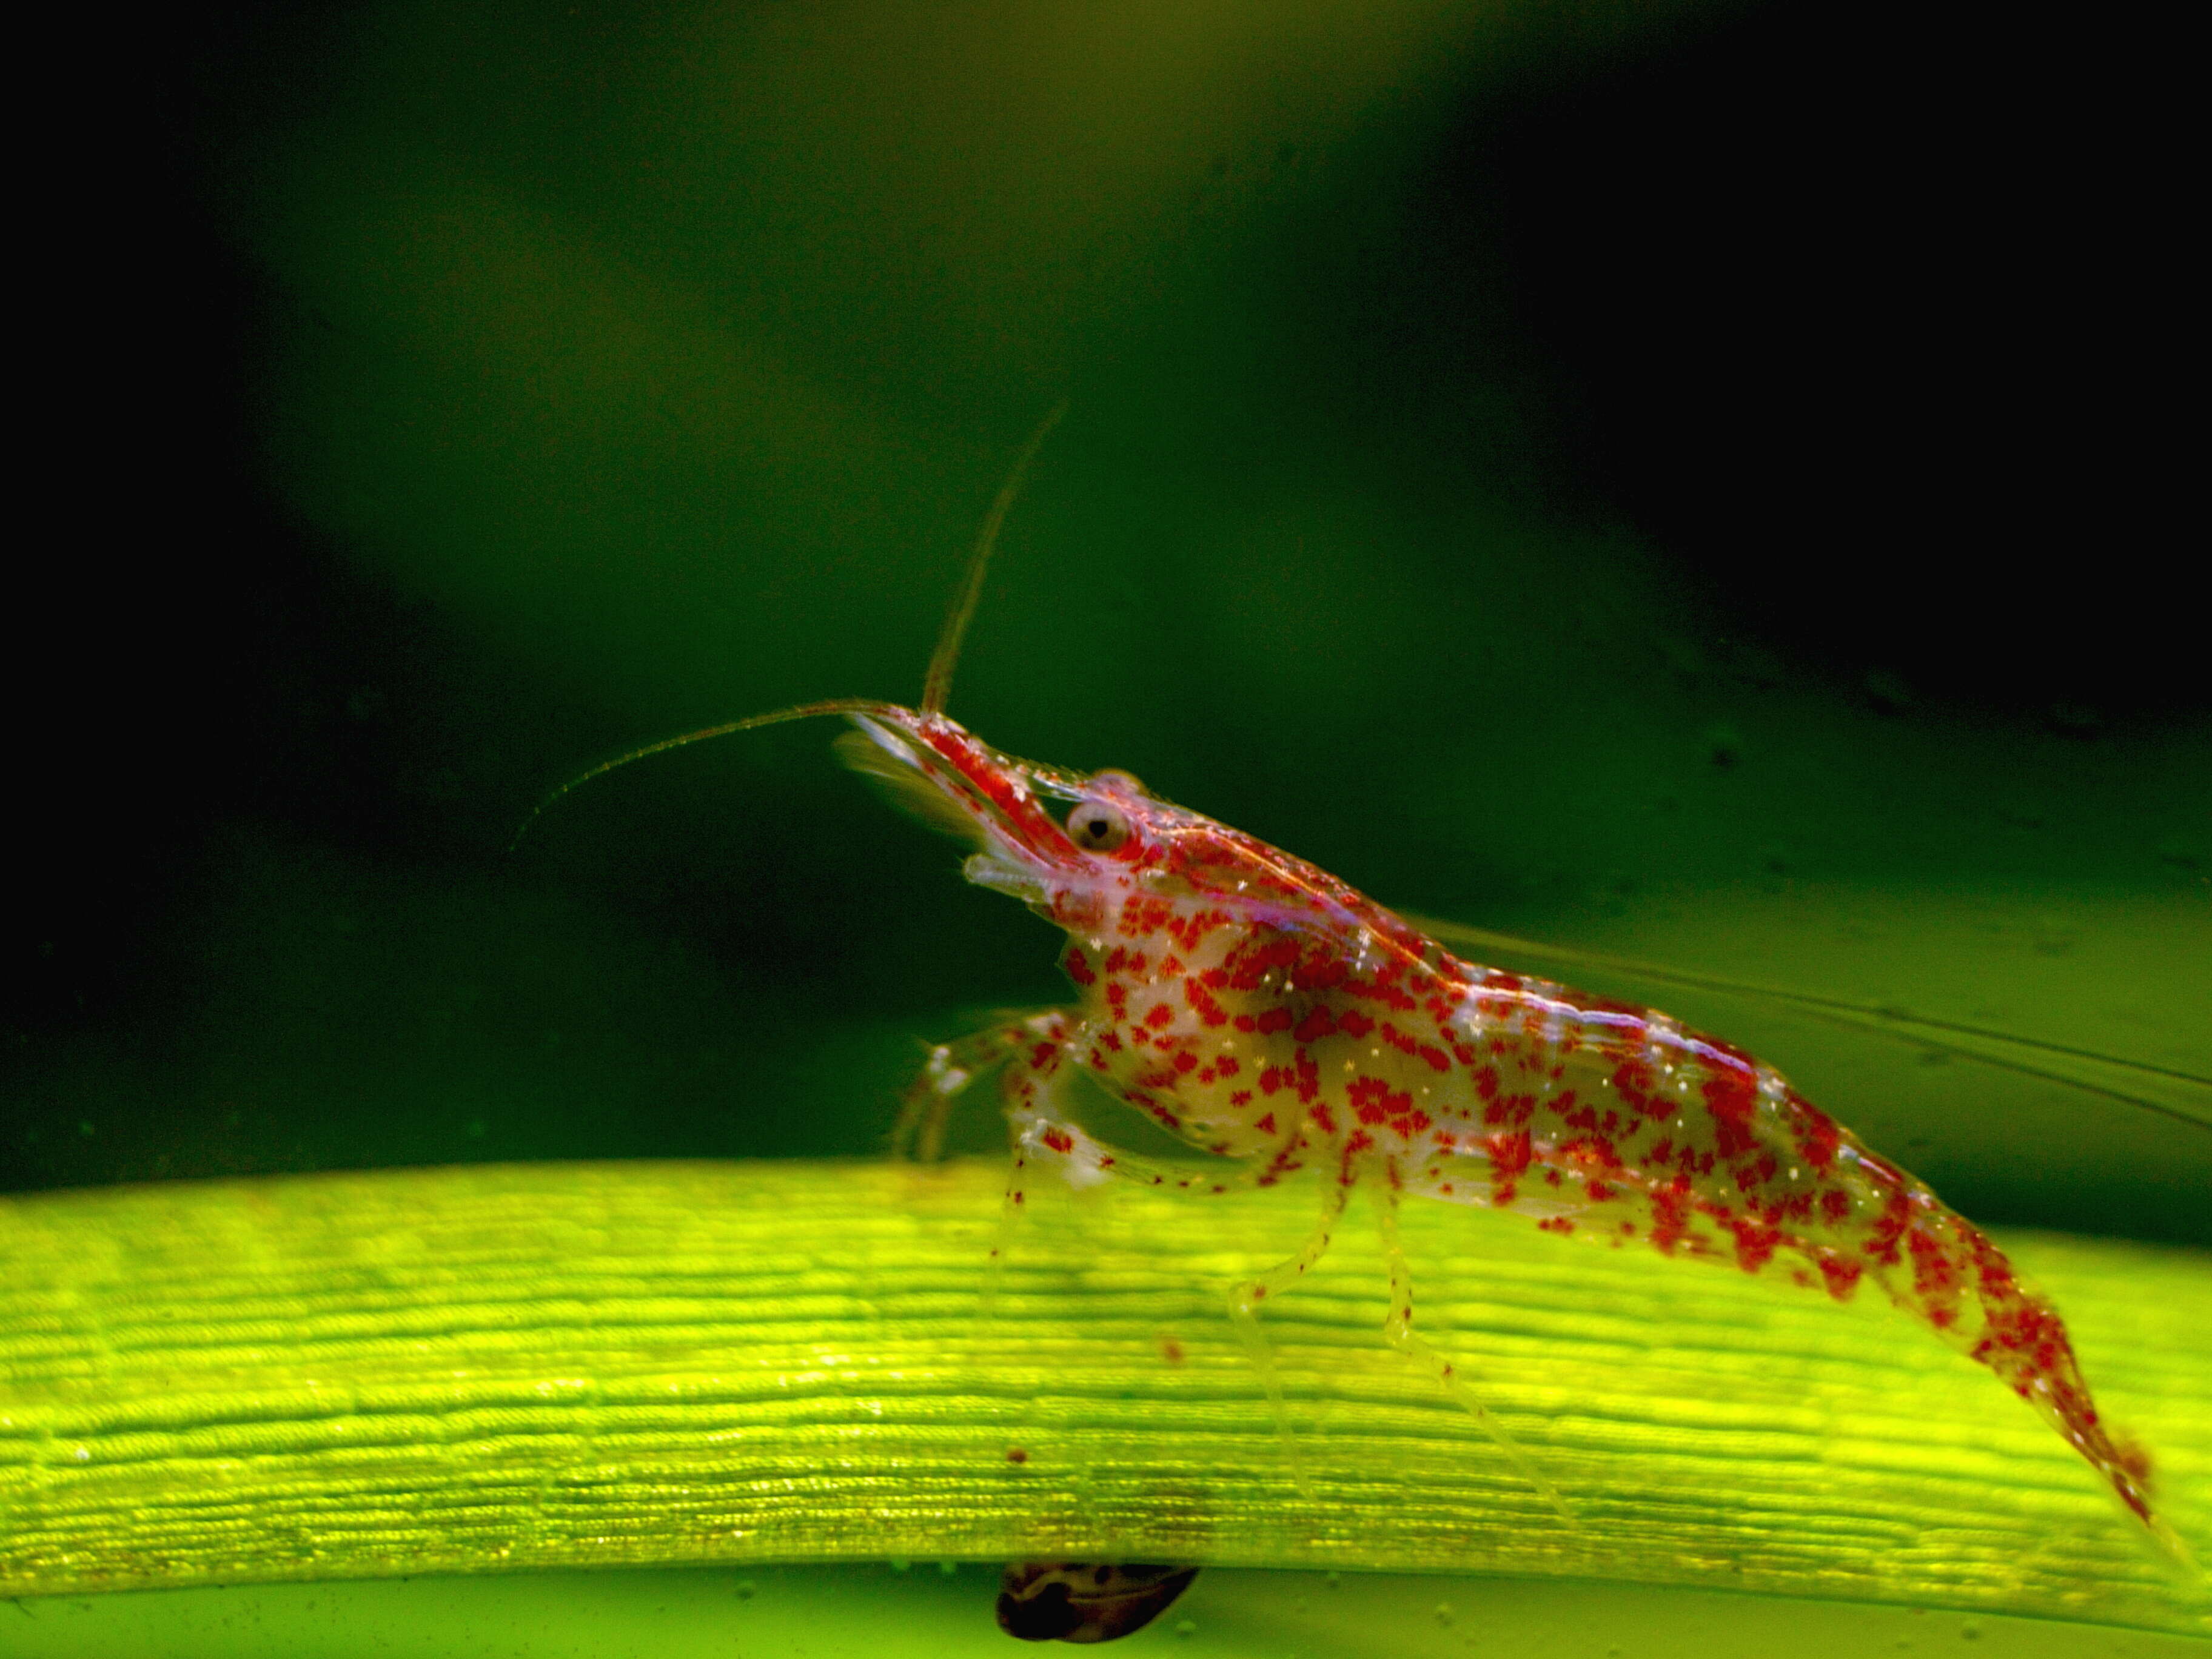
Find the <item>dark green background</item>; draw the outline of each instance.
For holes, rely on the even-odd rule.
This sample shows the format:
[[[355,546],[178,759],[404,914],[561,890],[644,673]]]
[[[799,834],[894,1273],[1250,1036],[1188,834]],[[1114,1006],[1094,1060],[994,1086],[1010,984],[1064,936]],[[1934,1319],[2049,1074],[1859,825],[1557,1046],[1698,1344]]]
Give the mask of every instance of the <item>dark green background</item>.
[[[2212,907],[2212,768],[2201,607],[2158,574],[2180,504],[2161,392],[2176,318],[2156,52],[2135,41],[1992,40],[1963,9],[1769,4],[1149,8],[586,4],[187,9],[119,45],[33,186],[46,238],[33,498],[54,502],[12,606],[22,889],[7,926],[0,1182],[7,1188],[449,1160],[870,1152],[918,1048],[977,1008],[1055,999],[1049,939],[834,768],[823,727],[783,728],[641,764],[566,801],[511,858],[500,848],[544,789],[607,753],[713,720],[823,696],[913,698],[965,547],[1012,454],[1045,408],[1073,399],[1013,517],[952,708],[1001,747],[1073,766],[1115,765],[1406,906],[1553,939],[1667,938],[1668,919],[1865,890],[1980,904],[2063,951],[2090,927],[2081,1020],[2039,1033],[2203,1066],[2205,1035],[2169,983]],[[2009,1165],[2007,1085],[1963,1075],[1924,1132],[1885,1115],[1880,1074],[1863,1098],[1827,1100],[1979,1217],[2207,1241],[2205,1137],[2092,1100]],[[2167,1013],[2156,1030],[2101,1020],[2117,958]],[[2138,957],[2111,917],[2169,918]],[[1796,983],[1874,995],[1826,978],[1809,940]]]

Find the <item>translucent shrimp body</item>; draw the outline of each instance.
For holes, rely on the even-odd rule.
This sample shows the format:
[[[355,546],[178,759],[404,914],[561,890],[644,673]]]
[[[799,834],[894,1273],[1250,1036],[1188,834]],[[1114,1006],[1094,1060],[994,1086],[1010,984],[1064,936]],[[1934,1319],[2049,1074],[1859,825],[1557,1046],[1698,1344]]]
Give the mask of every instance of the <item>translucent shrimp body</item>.
[[[1844,1300],[1868,1280],[2025,1398],[2104,1477],[2122,1503],[2177,1554],[2180,1546],[2153,1516],[2146,1459],[2102,1425],[2059,1316],[1982,1232],[1808,1102],[1769,1066],[1652,1011],[1472,964],[1326,872],[1215,821],[1152,796],[1124,773],[1085,776],[998,754],[942,714],[873,703],[850,714],[866,738],[844,738],[847,757],[970,842],[969,879],[1018,898],[1069,935],[1062,962],[1079,999],[940,1048],[909,1101],[905,1129],[933,1146],[953,1097],[996,1067],[1021,1167],[1045,1162],[1080,1184],[1118,1176],[1204,1190],[1271,1184],[1310,1166],[1324,1188],[1323,1218],[1305,1252],[1247,1289],[1246,1310],[1317,1261],[1352,1186],[1367,1180],[1383,1200],[1386,1248],[1401,1194],[1512,1211],[1553,1233],[1781,1275]],[[1059,1091],[1079,1070],[1194,1147],[1227,1161],[1218,1177],[1146,1163],[1092,1139],[1059,1105]],[[1412,1295],[1394,1261],[1390,1337],[1455,1387],[1451,1366],[1412,1335]]]

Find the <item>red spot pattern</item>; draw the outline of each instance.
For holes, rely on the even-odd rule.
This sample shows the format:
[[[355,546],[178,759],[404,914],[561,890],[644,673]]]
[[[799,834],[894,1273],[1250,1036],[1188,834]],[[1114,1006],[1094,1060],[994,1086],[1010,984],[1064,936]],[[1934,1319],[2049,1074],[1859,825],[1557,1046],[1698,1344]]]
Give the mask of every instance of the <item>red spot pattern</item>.
[[[1346,1090],[1356,1118],[1362,1125],[1386,1127],[1400,1141],[1407,1141],[1432,1126],[1432,1118],[1416,1105],[1410,1091],[1392,1090],[1383,1079],[1364,1076],[1354,1079]]]
[[[1826,1174],[1833,1164],[1842,1142],[1841,1131],[1833,1121],[1792,1091],[1787,1096],[1796,1144],[1802,1156],[1816,1172]]]
[[[1373,1176],[1407,1193],[1524,1211],[1547,1232],[1613,1242],[1643,1237],[1662,1255],[1726,1262],[1849,1297],[1866,1280],[2024,1395],[2147,1518],[2143,1458],[2102,1427],[2057,1311],[2019,1280],[1987,1237],[1741,1051],[1629,1005],[1464,963],[1322,871],[1219,824],[1150,798],[1128,797],[1133,834],[1110,860],[1079,854],[1042,807],[1048,773],[994,754],[941,715],[878,714],[923,746],[988,809],[993,832],[1036,867],[1055,916],[1085,921],[1063,963],[1084,999],[1064,1041],[1038,1046],[1081,1058],[1101,1082],[1202,1149],[1261,1164],[1263,1182],[1312,1162],[1336,1170],[1346,1182]]]
[[[1715,1126],[1717,1156],[1724,1160],[1736,1158],[1759,1145],[1753,1125],[1758,1109],[1753,1068],[1731,1066],[1704,1082],[1702,1092]]]
[[[1194,976],[1184,980],[1185,997],[1189,1005],[1199,1016],[1202,1024],[1208,1027],[1218,1027],[1226,1024],[1229,1018],[1200,978]]]

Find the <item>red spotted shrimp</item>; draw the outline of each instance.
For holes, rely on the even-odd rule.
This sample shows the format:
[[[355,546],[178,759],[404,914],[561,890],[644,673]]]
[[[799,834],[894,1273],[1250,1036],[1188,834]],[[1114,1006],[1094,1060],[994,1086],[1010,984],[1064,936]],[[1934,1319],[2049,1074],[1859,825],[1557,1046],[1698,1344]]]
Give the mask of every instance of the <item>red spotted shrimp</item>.
[[[2102,1421],[2060,1315],[1983,1231],[1809,1101],[1770,1064],[1654,1010],[1462,959],[1435,937],[1312,864],[1150,791],[1126,771],[1077,772],[1000,753],[942,712],[990,544],[1042,431],[994,506],[915,708],[860,698],[821,702],[741,720],[641,749],[583,775],[702,738],[823,714],[848,719],[842,754],[968,845],[966,878],[1023,904],[1066,937],[1059,957],[1073,992],[1066,1005],[1009,1017],[934,1049],[902,1109],[897,1139],[933,1155],[956,1098],[985,1079],[995,1081],[1013,1144],[1011,1211],[1041,1169],[1081,1187],[1117,1179],[1208,1194],[1307,1179],[1316,1198],[1310,1234],[1293,1255],[1234,1287],[1228,1305],[1282,1426],[1283,1398],[1257,1316],[1322,1260],[1358,1186],[1371,1192],[1390,1291],[1382,1333],[1497,1437],[1523,1476],[1564,1510],[1547,1480],[1504,1436],[1453,1361],[1419,1334],[1398,1215],[1409,1198],[1509,1211],[1561,1239],[1624,1244],[1794,1281],[1843,1301],[1868,1284],[2018,1394],[2098,1472],[2126,1509],[2176,1555],[2182,1547],[2153,1510],[2147,1457]],[[1093,1137],[1066,1105],[1069,1085],[1081,1074],[1206,1158],[1194,1165],[1140,1158]]]

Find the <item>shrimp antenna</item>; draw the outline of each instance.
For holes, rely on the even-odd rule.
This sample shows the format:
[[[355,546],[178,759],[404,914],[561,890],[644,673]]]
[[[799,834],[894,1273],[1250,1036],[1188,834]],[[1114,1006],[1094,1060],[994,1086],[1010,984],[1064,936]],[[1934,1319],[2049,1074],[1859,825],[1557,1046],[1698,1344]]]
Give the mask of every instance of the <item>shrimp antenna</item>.
[[[1633,979],[1755,998],[1802,1008],[1814,1018],[1886,1035],[1985,1066],[2051,1082],[2136,1108],[2201,1131],[2212,1130],[2212,1117],[2203,1105],[2182,1104],[2096,1082],[2035,1060],[2036,1056],[2090,1063],[2112,1073],[2132,1073],[2150,1080],[2130,1088],[2160,1087],[2184,1100],[2201,1099],[2212,1087],[2212,1077],[2056,1042],[2033,1038],[1979,1024],[1919,1015],[1878,1004],[1792,990],[1567,947],[1553,946],[1449,921],[1401,913],[1413,926],[1439,939],[1519,956],[1620,973]],[[1958,1038],[1999,1045],[1997,1053],[1975,1047]]]
[[[572,791],[618,768],[648,757],[706,740],[775,724],[823,715],[896,713],[896,707],[872,699],[835,699],[799,705],[730,721],[640,746],[604,762],[562,783],[536,805],[504,849],[512,854],[540,816]]]
[[[942,629],[926,677],[921,710],[931,714],[942,713],[967,627],[977,606],[988,561],[1002,525],[1017,497],[1030,466],[1048,435],[1067,412],[1069,403],[1063,398],[1040,423],[1017,459],[988,514],[969,559],[966,576]],[[903,713],[894,706],[872,699],[837,699],[806,703],[724,723],[637,747],[594,766],[559,785],[536,805],[506,846],[512,854],[542,814],[574,790],[615,769],[646,757],[706,740],[775,724],[823,715]]]
[[[979,602],[987,568],[1002,525],[1019,492],[1030,466],[1048,435],[1066,413],[1070,404],[1064,399],[1046,416],[1017,459],[983,522],[969,562],[964,580],[946,617],[927,672],[919,709],[925,714],[943,713],[967,629]]]

